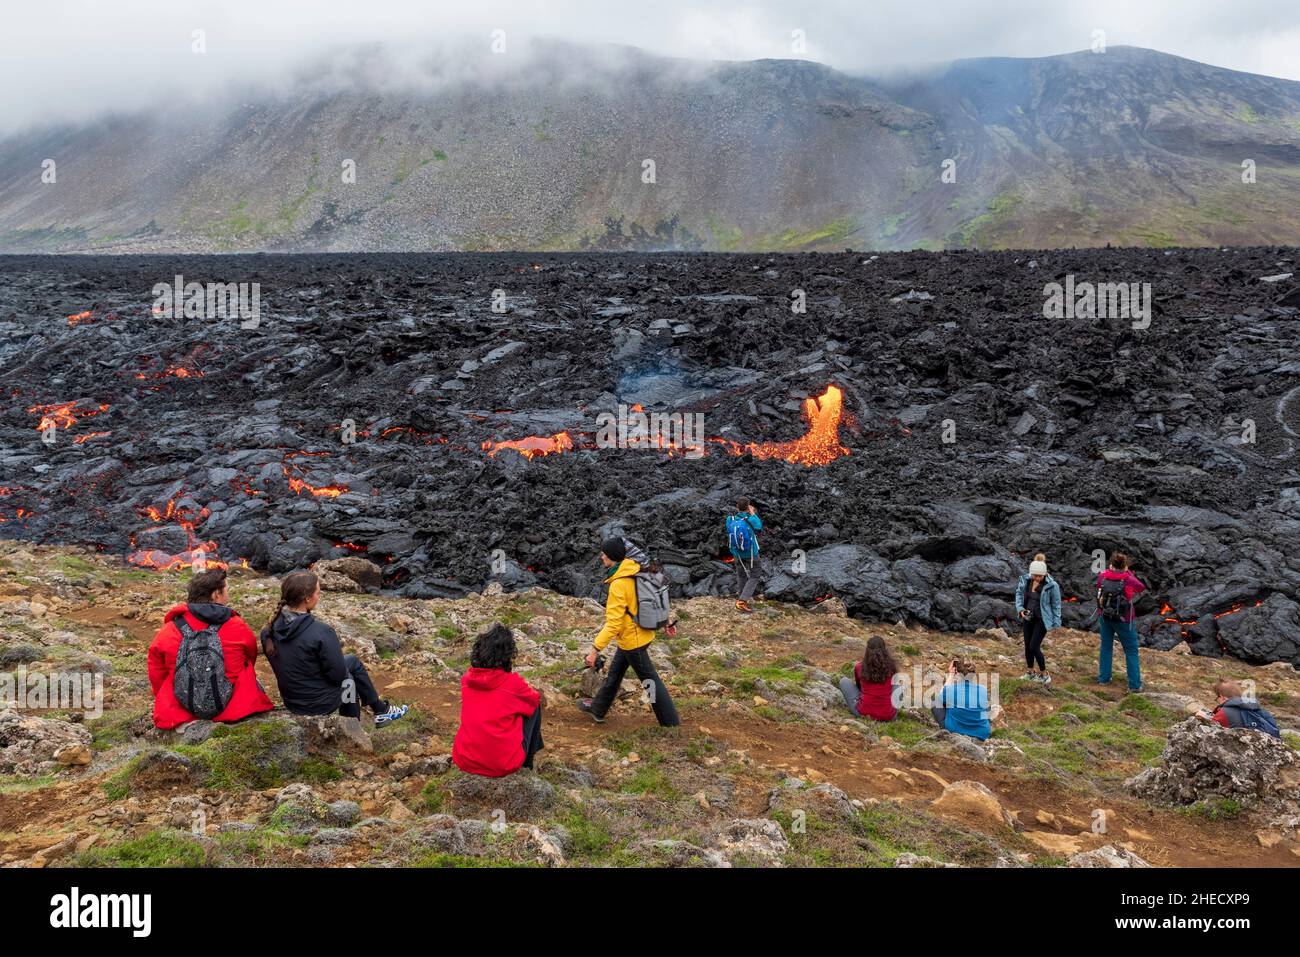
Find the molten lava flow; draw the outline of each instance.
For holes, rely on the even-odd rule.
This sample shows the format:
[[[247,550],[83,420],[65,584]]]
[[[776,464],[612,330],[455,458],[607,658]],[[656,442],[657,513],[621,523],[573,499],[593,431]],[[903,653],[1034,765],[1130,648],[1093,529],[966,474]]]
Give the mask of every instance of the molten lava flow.
[[[78,325],[90,320],[93,316],[93,311],[89,310],[66,316],[69,328],[74,328]]]
[[[178,554],[173,555],[157,549],[138,549],[126,557],[128,562],[139,567],[161,570],[181,569],[190,568],[197,564],[201,564],[206,568],[228,568],[229,564],[216,560],[212,556],[217,556],[218,548],[215,542],[208,541]],[[245,560],[244,567],[248,567]]]
[[[481,446],[491,458],[504,449],[511,449],[518,452],[529,460],[541,456],[571,451],[574,449],[574,443],[567,431],[562,431],[551,436],[530,436],[523,439],[497,442],[484,441]]]
[[[141,567],[162,570],[190,568],[200,563],[209,568],[229,568],[228,564],[216,559],[219,549],[215,541],[199,542],[195,529],[196,525],[206,520],[211,515],[209,508],[203,507],[196,512],[177,503],[181,493],[177,493],[164,507],[146,506],[138,510],[140,514],[156,523],[174,522],[185,530],[189,544],[188,549],[176,554],[170,554],[158,549],[137,549],[127,556],[128,563]],[[135,535],[130,542],[135,546]]]
[[[85,410],[77,409],[78,401],[33,406],[28,408],[27,412],[42,416],[35,430],[43,432],[49,429],[67,429],[81,419],[92,417],[106,411],[111,407],[107,404],[101,404],[97,408]]]
[[[95,431],[78,437],[74,440],[75,444],[82,444],[86,442],[97,438],[109,436],[111,433],[107,431]]]
[[[808,431],[800,438],[791,441],[741,444],[727,443],[728,452],[738,455],[748,453],[761,460],[780,458],[790,462],[809,466],[829,464],[842,456],[850,454],[850,450],[840,444],[839,431],[843,414],[843,392],[837,387],[830,384],[820,397],[804,399],[803,414],[808,423]]]
[[[345,485],[336,485],[314,486],[299,477],[294,476],[287,465],[282,464],[282,470],[291,491],[300,496],[305,492],[315,497],[336,498],[349,491],[349,487]]]
[[[1217,619],[1240,612],[1248,607],[1256,607],[1262,605],[1262,600],[1257,600],[1253,606],[1248,606],[1243,602],[1236,603],[1223,612],[1215,613],[1213,617]]]

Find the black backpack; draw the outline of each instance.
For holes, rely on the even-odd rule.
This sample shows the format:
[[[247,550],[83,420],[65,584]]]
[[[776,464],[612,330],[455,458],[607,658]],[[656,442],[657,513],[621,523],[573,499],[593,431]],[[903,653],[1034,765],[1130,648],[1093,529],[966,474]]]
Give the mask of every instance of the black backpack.
[[[1124,579],[1103,578],[1098,589],[1098,606],[1102,616],[1109,621],[1124,622],[1128,621],[1132,606],[1126,594],[1126,583]]]
[[[177,653],[173,685],[175,696],[182,707],[198,719],[212,720],[227,707],[234,693],[234,686],[226,676],[223,650],[217,627],[210,625],[197,633],[181,614],[174,620],[182,637]]]

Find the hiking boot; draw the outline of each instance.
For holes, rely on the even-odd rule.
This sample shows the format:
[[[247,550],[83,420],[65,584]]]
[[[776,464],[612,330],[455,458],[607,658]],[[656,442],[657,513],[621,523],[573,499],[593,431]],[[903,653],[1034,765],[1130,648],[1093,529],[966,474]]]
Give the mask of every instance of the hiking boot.
[[[375,721],[376,727],[382,727],[402,718],[409,712],[410,706],[406,705],[390,705],[386,711],[382,713],[376,714]]]
[[[604,723],[605,718],[595,713],[592,707],[592,699],[585,698],[577,700],[577,706],[578,710],[590,716],[597,724]]]
[[[743,613],[753,613],[753,608],[746,602],[742,600],[737,600],[735,604],[736,608]]]

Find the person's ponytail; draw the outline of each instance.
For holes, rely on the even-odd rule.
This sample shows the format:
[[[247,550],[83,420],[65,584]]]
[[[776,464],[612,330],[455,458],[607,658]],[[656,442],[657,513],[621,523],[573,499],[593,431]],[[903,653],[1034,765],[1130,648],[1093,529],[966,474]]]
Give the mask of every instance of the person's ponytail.
[[[274,622],[279,618],[286,605],[284,598],[282,597],[270,619],[260,633],[260,637],[263,650],[268,658],[275,656],[276,652],[273,637]]]

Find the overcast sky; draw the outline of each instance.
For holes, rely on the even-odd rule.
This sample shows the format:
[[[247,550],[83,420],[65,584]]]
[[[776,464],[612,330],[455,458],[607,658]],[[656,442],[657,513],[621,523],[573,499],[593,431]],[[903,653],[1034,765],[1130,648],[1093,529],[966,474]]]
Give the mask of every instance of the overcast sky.
[[[547,36],[577,42],[632,44],[660,54],[703,59],[792,57],[792,31],[804,31],[804,56],[855,73],[880,73],[899,67],[981,56],[1042,56],[1089,48],[1095,30],[1105,30],[1106,44],[1148,47],[1225,67],[1300,80],[1300,20],[1294,0],[837,0],[755,0],[745,3],[662,0],[40,0],[34,4],[7,0],[0,10],[0,134],[35,122],[90,118],[107,110],[136,110],[177,94],[203,96],[241,82],[274,82],[302,63],[346,43],[385,42],[420,48],[463,37],[487,50],[493,29],[505,30],[507,55],[523,49],[529,36]],[[192,53],[192,31],[205,31],[206,53]]]

